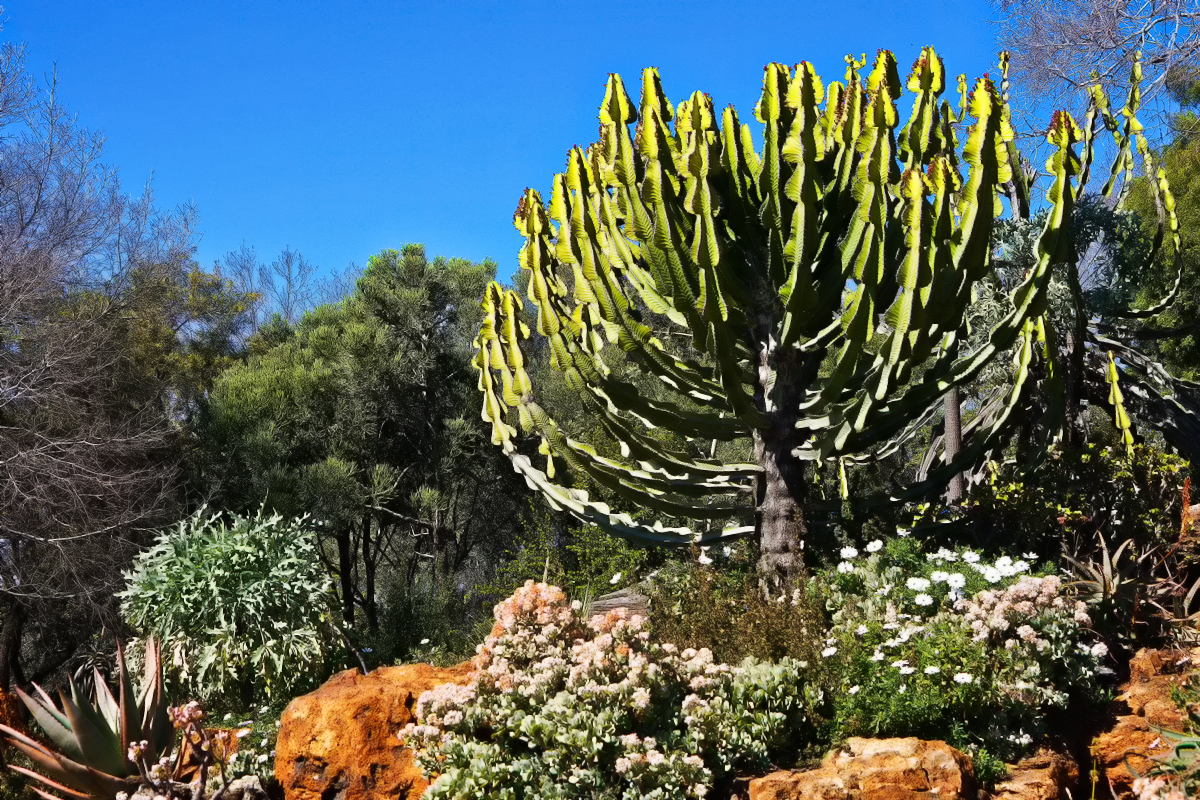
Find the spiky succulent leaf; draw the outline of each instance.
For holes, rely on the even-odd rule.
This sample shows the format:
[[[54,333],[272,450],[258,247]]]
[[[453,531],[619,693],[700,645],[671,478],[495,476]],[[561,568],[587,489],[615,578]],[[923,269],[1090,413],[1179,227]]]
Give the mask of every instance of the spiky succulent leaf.
[[[68,786],[70,796],[86,796],[111,800],[121,791],[128,792],[137,781],[135,766],[126,758],[129,744],[143,739],[150,743],[149,758],[153,761],[170,750],[174,737],[162,686],[161,656],[158,643],[152,639],[147,642],[146,675],[140,692],[135,692],[127,671],[122,650],[118,650],[118,693],[116,697],[97,675],[96,697],[91,701],[84,699],[73,681],[69,680],[67,691],[60,693],[61,711],[43,690],[35,684],[36,698],[17,690],[36,721],[59,752],[55,752],[25,735],[4,726],[0,728],[11,743],[28,756],[43,773],[39,778],[51,791],[62,791]],[[44,796],[54,797],[38,790]]]

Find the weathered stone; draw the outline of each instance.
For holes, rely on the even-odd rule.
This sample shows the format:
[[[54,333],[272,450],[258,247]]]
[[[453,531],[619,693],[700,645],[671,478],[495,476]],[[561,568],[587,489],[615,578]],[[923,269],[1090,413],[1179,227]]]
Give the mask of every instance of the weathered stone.
[[[750,782],[750,800],[919,800],[936,797],[940,800],[974,800],[976,792],[972,763],[968,756],[942,742],[920,740],[916,738],[876,739],[850,738],[843,747],[827,756],[819,769],[795,772],[776,772]]]
[[[288,800],[393,800],[419,796],[427,786],[408,749],[402,746],[396,733],[414,719],[416,702],[423,692],[444,683],[467,684],[474,669],[472,661],[448,669],[422,664],[380,668],[366,675],[354,669],[337,674],[314,692],[293,700],[284,712],[276,748],[275,774]]]
[[[1131,713],[1117,716],[1115,727],[1097,736],[1090,747],[1112,792],[1119,798],[1133,797],[1132,784],[1135,778],[1129,767],[1143,771],[1150,767],[1152,758],[1166,753],[1171,747],[1151,726],[1180,731],[1184,717],[1171,698],[1171,689],[1185,680],[1185,673],[1195,669],[1195,661],[1200,651],[1158,651],[1142,649],[1130,661],[1130,681],[1118,699],[1127,705]]]
[[[1079,765],[1071,755],[1043,748],[1021,760],[1011,768],[1008,777],[998,783],[990,794],[991,800],[1069,800],[1080,776]]]
[[[644,583],[612,592],[595,598],[590,605],[590,614],[594,616],[606,614],[609,610],[624,609],[631,615],[636,614],[644,616],[648,616],[650,612],[650,600],[644,592],[649,590]]]
[[[221,796],[221,800],[267,800],[268,796],[259,778],[253,775],[248,775],[233,780]]]

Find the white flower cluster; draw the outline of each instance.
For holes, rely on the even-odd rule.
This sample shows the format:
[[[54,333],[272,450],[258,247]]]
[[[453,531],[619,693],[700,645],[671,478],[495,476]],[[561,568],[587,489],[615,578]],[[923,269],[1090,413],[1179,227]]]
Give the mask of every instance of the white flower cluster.
[[[988,583],[995,584],[1003,580],[1027,572],[1030,568],[1030,563],[1023,559],[1014,561],[1010,556],[1001,556],[991,565],[983,561],[979,553],[968,549],[959,554],[942,547],[937,552],[928,554],[927,559],[932,562],[945,563],[954,563],[960,560],[970,569],[976,570]]]
[[[1005,644],[1008,649],[1015,647],[1017,641],[1032,645],[1040,651],[1049,647],[1049,641],[1039,636],[1032,623],[1040,629],[1052,619],[1068,617],[1078,626],[1090,626],[1090,619],[1084,603],[1061,596],[1062,583],[1058,577],[1052,575],[1040,578],[1024,576],[1006,589],[983,591],[970,600],[960,602],[959,608],[977,641],[1006,639]]]
[[[1188,796],[1182,784],[1178,781],[1173,781],[1164,776],[1140,776],[1132,783],[1132,790],[1137,800],[1187,800]]]
[[[1040,732],[1039,723],[1048,707],[1067,707],[1072,692],[1090,692],[1107,651],[1103,644],[1084,643],[1089,622],[1085,607],[1063,593],[1060,579],[1029,576],[1033,552],[1020,559],[1004,556],[989,560],[976,550],[943,548],[925,555],[925,565],[913,570],[914,545],[898,542],[896,548],[865,559],[845,547],[840,566],[823,577],[834,622],[834,637],[824,645],[847,665],[844,685],[837,701],[839,718],[873,725],[894,735],[909,735],[907,727],[915,716],[928,716],[931,701],[957,718],[1004,719],[1003,728],[993,732],[977,727],[972,732],[995,754],[1017,759]],[[867,546],[868,554],[883,549]],[[851,571],[853,581],[841,577]]]

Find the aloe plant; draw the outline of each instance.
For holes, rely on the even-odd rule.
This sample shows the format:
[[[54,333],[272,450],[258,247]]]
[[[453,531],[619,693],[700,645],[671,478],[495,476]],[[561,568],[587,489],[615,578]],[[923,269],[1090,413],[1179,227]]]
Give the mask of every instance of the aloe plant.
[[[145,667],[141,688],[136,694],[126,668],[122,650],[118,650],[118,684],[115,696],[97,670],[94,698],[84,697],[72,678],[68,683],[68,691],[59,693],[59,705],[36,683],[33,697],[18,688],[17,692],[47,739],[45,744],[2,724],[0,730],[12,745],[27,756],[40,772],[10,764],[11,769],[42,784],[30,788],[46,800],[69,798],[95,798],[99,800],[114,800],[119,792],[132,793],[142,781],[138,764],[131,759],[131,747],[151,762],[168,753],[174,741],[174,730],[164,695],[161,656],[157,642],[147,641]]]
[[[846,469],[895,453],[935,416],[944,397],[975,379],[1000,354],[1013,353],[1013,378],[1005,394],[965,427],[970,439],[906,491],[875,500],[889,502],[926,495],[1000,444],[1025,396],[1032,364],[1054,364],[1045,304],[1052,266],[1075,263],[1072,224],[1078,186],[1091,166],[1096,114],[1112,124],[1120,149],[1116,176],[1131,163],[1129,143],[1139,129],[1130,103],[1120,131],[1098,89],[1086,131],[1066,112],[1055,113],[1050,128],[1048,211],[1033,266],[1009,294],[1009,311],[992,326],[983,345],[967,353],[968,314],[980,282],[993,279],[991,240],[1004,195],[1025,214],[1031,192],[1016,149],[1006,96],[985,76],[969,86],[960,75],[958,104],[942,99],[948,77],[934,49],[925,47],[904,82],[889,51],[880,51],[868,75],[859,74],[867,59],[848,58],[845,80],[825,86],[809,63],[767,65],[755,116],[762,125],[762,150],[732,107],[720,111],[699,91],[676,106],[667,99],[656,69],[644,70],[640,105],[634,106],[619,75],[610,76],[600,112],[600,141],[570,151],[565,172],[555,176],[548,206],[534,189],[522,196],[513,221],[526,240],[519,258],[551,361],[621,451],[610,455],[567,435],[540,404],[525,365],[524,343],[532,333],[519,294],[493,282],[483,298],[485,317],[475,344],[484,418],[517,470],[556,508],[640,543],[682,546],[740,536],[757,535],[767,582],[784,584],[796,576],[811,511],[848,502]],[[696,520],[688,528],[632,518],[577,488],[584,477],[626,503],[669,520]],[[627,362],[660,382],[662,393],[646,392],[619,378],[608,351],[621,349]],[[813,496],[813,469],[825,465],[841,474],[842,498]],[[730,463],[713,457],[719,442],[739,442],[752,457]],[[517,428],[535,439],[546,466],[536,466]],[[912,113],[902,124],[899,104],[905,87],[911,93]]]

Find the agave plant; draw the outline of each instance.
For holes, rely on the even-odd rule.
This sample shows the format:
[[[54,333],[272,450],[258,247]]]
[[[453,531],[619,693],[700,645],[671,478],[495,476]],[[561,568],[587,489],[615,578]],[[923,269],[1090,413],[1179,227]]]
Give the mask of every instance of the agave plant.
[[[1103,620],[1105,626],[1117,631],[1125,642],[1138,638],[1134,626],[1144,620],[1138,620],[1137,611],[1147,597],[1152,583],[1152,565],[1148,563],[1154,554],[1154,548],[1137,553],[1134,538],[1125,539],[1113,552],[1102,533],[1098,533],[1102,553],[1099,559],[1084,562],[1064,554],[1064,558],[1072,567],[1076,579],[1069,584],[1092,609],[1093,618]]]
[[[0,729],[9,742],[33,761],[39,772],[10,764],[12,770],[34,779],[50,791],[32,785],[34,791],[47,800],[70,798],[114,800],[120,792],[132,793],[141,781],[139,766],[131,758],[131,747],[150,763],[169,752],[175,736],[165,697],[159,644],[152,639],[147,642],[144,673],[140,690],[135,694],[120,648],[117,656],[118,688],[115,696],[97,670],[94,676],[94,695],[89,699],[71,678],[68,682],[68,691],[59,693],[61,709],[41,687],[34,683],[35,697],[17,689],[18,694],[46,736],[46,745],[4,724]]]

